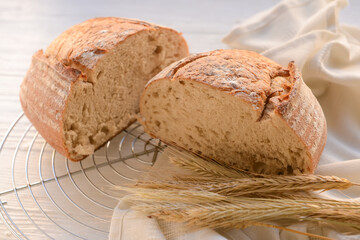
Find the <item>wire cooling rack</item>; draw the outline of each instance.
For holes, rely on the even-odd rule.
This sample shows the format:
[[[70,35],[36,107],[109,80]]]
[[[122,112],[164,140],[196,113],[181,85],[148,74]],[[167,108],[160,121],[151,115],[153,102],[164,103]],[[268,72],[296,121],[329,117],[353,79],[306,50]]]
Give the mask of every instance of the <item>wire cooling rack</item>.
[[[165,146],[159,140],[151,138],[144,133],[140,124],[135,123],[121,133],[93,155],[79,162],[72,162],[56,152],[38,133],[22,112],[9,128],[0,144],[0,161],[6,165],[0,172],[6,181],[6,189],[0,189],[0,216],[3,222],[17,239],[107,239],[113,209],[123,193],[115,188],[119,185],[133,182],[147,172],[156,160],[159,153]]]

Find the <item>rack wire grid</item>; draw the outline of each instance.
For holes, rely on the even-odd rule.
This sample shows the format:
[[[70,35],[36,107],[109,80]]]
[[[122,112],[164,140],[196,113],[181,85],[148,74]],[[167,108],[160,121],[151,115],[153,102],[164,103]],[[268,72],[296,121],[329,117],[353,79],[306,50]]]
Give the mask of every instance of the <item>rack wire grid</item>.
[[[150,138],[138,122],[133,124],[110,141],[92,155],[79,162],[73,162],[59,154],[42,138],[22,112],[9,128],[0,144],[0,161],[6,161],[7,166],[1,172],[8,180],[6,189],[0,189],[0,216],[3,222],[17,239],[107,239],[113,210],[119,199],[124,193],[116,189],[116,186],[133,182],[146,173],[155,162],[165,145],[159,140]]]

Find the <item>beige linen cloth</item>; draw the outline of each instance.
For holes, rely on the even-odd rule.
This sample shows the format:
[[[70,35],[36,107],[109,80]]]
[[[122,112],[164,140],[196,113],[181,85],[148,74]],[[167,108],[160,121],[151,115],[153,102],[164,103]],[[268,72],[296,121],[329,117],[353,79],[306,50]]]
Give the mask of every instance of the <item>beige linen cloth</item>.
[[[328,136],[327,143],[318,168],[317,173],[325,175],[334,175],[347,178],[355,182],[360,182],[360,159],[352,160],[360,157],[360,30],[354,27],[338,24],[338,11],[347,5],[347,0],[290,0],[281,2],[272,8],[256,15],[234,27],[232,31],[222,40],[231,47],[256,51],[285,66],[293,59],[302,72],[304,80],[314,92],[322,106],[328,123]],[[250,227],[245,229],[221,230],[203,229],[188,233],[181,224],[168,223],[151,218],[142,213],[130,210],[124,202],[120,201],[119,205],[114,211],[110,232],[109,239],[114,240],[166,240],[195,240],[199,239],[216,240],[234,239],[238,240],[275,239],[273,240],[308,239],[308,237],[276,229],[260,227]],[[334,239],[360,239],[360,234],[347,236],[330,227],[303,223],[286,226],[298,230],[327,236]],[[348,199],[360,201],[360,189],[355,187],[342,192],[337,191],[321,193],[321,195],[335,199]],[[155,170],[162,161],[166,161],[166,154],[163,154],[159,162],[154,166]]]

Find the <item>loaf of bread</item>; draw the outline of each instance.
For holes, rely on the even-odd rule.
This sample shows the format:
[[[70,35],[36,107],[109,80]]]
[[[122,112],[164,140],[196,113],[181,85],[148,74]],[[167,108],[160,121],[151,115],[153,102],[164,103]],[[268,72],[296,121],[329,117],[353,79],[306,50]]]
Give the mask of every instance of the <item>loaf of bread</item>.
[[[172,29],[137,20],[110,18],[95,18],[74,26],[64,32],[49,45],[45,52],[41,50],[34,54],[30,67],[21,86],[20,99],[25,114],[45,140],[59,152],[73,161],[82,159],[93,152],[134,121],[139,110],[139,98],[147,81],[171,63],[188,56],[188,48],[183,36]]]
[[[239,50],[219,50],[191,56],[172,64],[157,75],[147,84],[140,100],[140,115],[139,119],[143,124],[145,131],[169,144],[173,144],[202,156],[214,159],[220,162],[237,166],[250,171],[267,174],[295,174],[312,173],[316,167],[325,144],[327,135],[325,118],[318,102],[310,90],[303,81],[293,62],[284,67],[254,52]]]

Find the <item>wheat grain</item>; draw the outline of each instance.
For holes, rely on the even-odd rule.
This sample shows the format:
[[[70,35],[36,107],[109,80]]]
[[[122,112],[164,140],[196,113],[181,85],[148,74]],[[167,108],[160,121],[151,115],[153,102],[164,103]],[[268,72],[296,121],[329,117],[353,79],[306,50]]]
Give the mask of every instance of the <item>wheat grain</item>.
[[[219,178],[214,181],[210,179],[202,181],[182,181],[177,180],[147,181],[148,182],[141,181],[137,183],[138,186],[146,188],[159,189],[189,189],[201,191],[208,191],[218,193],[227,196],[239,196],[258,193],[280,193],[302,191],[309,191],[337,189],[345,189],[353,185],[352,183],[345,179],[333,176],[302,175],[304,176],[278,176],[262,178],[243,178],[239,179]]]

